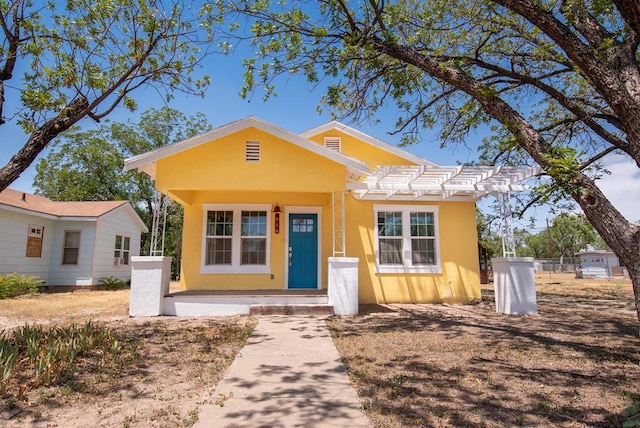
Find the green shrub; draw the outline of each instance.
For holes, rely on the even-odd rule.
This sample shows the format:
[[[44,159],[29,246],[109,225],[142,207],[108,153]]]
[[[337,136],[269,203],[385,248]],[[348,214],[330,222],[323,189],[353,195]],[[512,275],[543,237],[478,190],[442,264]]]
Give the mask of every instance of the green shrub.
[[[100,283],[108,290],[119,290],[127,287],[127,283],[124,281],[115,277],[111,276],[112,277],[104,278],[100,279]]]
[[[27,276],[16,273],[12,273],[4,276],[0,276],[0,299],[10,298],[26,294],[34,294],[38,292],[38,286],[45,282],[37,276]]]

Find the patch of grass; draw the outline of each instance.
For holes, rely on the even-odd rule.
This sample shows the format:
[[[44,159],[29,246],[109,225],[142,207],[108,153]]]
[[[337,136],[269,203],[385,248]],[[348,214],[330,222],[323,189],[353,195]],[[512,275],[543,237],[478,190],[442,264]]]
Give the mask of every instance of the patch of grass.
[[[46,328],[40,325],[25,325],[0,334],[0,371],[2,375],[0,386],[0,397],[22,399],[29,390],[56,385],[63,385],[72,378],[81,360],[91,361],[92,365],[107,366],[117,361],[122,348],[117,335],[113,330],[87,322],[81,326],[74,324],[67,327],[59,327],[55,326]]]
[[[622,414],[622,428],[635,428],[640,427],[640,402],[635,403],[624,410]]]
[[[209,392],[222,378],[226,370],[246,341],[256,324],[254,319],[247,317],[211,319],[180,319],[171,317],[143,320],[134,318],[92,325],[114,332],[117,341],[110,341],[107,346],[95,346],[85,354],[78,353],[71,376],[62,376],[55,382],[42,382],[36,387],[34,366],[28,363],[30,354],[37,360],[44,351],[31,347],[31,354],[26,349],[20,358],[27,366],[15,369],[8,385],[8,392],[0,402],[0,412],[15,408],[14,417],[2,426],[17,427],[28,425],[28,420],[38,420],[53,424],[87,426],[144,426],[189,427],[198,422],[198,411],[192,404],[213,403]],[[74,336],[68,332],[85,326],[51,327],[29,324],[14,330],[24,343],[35,342],[37,337],[57,335]],[[14,392],[23,384],[27,386],[20,396]],[[187,375],[195,366],[200,368],[194,377]],[[82,338],[76,342],[80,349]]]
[[[28,322],[44,324],[54,322],[61,324],[77,322],[84,323],[90,318],[118,316],[127,317],[129,304],[130,291],[126,289],[114,291],[79,291],[60,293],[42,293],[35,295],[26,295],[19,298],[0,300],[0,316],[5,317],[9,325],[16,325]]]

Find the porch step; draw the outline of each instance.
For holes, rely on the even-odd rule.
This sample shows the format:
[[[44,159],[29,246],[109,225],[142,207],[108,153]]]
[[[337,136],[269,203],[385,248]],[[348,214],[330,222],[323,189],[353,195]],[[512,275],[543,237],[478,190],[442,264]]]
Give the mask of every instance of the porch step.
[[[308,315],[329,316],[333,316],[333,306],[326,304],[261,304],[255,305],[256,304],[250,306],[250,315]]]

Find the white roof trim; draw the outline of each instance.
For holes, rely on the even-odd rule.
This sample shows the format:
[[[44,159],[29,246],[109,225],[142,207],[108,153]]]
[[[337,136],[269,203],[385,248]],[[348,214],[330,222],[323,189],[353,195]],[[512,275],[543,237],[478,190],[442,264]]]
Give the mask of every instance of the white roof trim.
[[[345,166],[349,169],[364,175],[370,172],[367,164],[338,152],[328,149],[305,138],[279,127],[254,117],[249,117],[227,124],[205,133],[140,155],[134,156],[125,160],[124,171],[135,170],[147,173],[151,178],[155,178],[155,162],[160,159],[226,136],[250,127],[255,128],[276,136],[322,156],[328,158]]]
[[[16,206],[0,203],[0,209],[6,209],[4,210],[25,214],[30,215],[36,217],[44,218],[52,220],[56,220],[60,217],[50,214],[23,208],[15,207]]]
[[[363,181],[356,183],[348,183],[347,187],[357,199],[366,200],[425,201],[474,201],[493,193],[503,193],[527,190],[526,185],[516,184],[540,173],[540,168],[534,168],[476,166],[446,166],[434,167],[421,165],[419,166],[377,166],[374,173],[367,176]]]
[[[337,121],[333,121],[328,123],[306,131],[301,133],[300,136],[307,138],[335,129],[339,131],[352,136],[391,153],[420,165],[438,166],[438,165],[428,160],[413,154],[396,146],[383,141]]]

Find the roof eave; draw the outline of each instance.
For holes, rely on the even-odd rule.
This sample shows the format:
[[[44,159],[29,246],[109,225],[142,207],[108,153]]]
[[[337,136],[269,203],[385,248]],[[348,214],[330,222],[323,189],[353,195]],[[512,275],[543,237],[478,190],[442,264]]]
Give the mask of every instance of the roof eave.
[[[339,131],[347,134],[387,151],[398,156],[411,161],[418,165],[439,166],[438,164],[423,158],[377,138],[337,121],[332,121],[328,123],[303,132],[298,135],[307,138],[335,129]]]
[[[369,173],[368,164],[342,154],[325,148],[301,136],[259,119],[251,116],[244,119],[227,124],[208,132],[152,151],[126,159],[124,165],[124,171],[136,170],[145,173],[155,179],[155,161],[164,158],[188,149],[193,148],[210,141],[215,140],[247,128],[253,127],[286,140],[315,153],[335,161],[347,167],[363,173]]]

